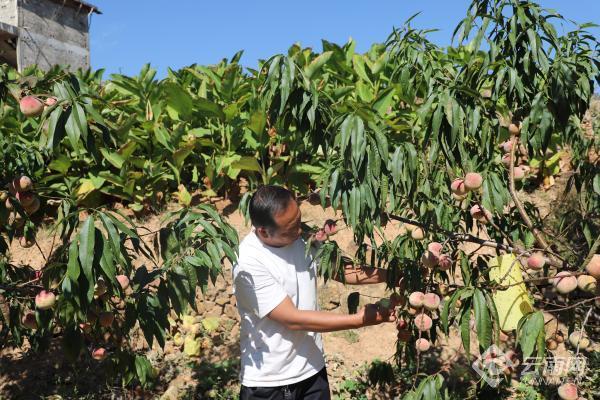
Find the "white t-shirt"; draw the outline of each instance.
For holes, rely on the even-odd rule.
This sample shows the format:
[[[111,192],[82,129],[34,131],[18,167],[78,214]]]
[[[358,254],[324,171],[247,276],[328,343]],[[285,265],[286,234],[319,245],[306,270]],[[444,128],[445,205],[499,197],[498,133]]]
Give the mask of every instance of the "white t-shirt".
[[[293,331],[270,319],[266,316],[288,296],[299,310],[318,310],[317,295],[317,278],[316,263],[312,261],[311,252],[305,257],[305,240],[297,239],[293,244],[279,248],[268,246],[262,243],[252,230],[240,244],[238,261],[233,268],[234,291],[241,320],[240,342],[241,346],[241,367],[240,378],[242,385],[250,387],[262,386],[267,387],[287,385],[301,381],[315,375],[325,366],[321,335],[315,332]]]

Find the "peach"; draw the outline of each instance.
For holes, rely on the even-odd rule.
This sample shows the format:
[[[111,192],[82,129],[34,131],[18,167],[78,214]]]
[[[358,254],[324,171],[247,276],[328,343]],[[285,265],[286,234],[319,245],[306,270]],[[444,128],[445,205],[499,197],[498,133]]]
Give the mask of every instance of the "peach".
[[[432,328],[432,319],[427,315],[422,313],[415,316],[414,321],[416,326],[419,331],[426,331]]]
[[[36,318],[35,313],[31,312],[28,312],[23,316],[22,321],[23,326],[24,326],[29,329],[37,329],[37,322]]]
[[[33,188],[33,182],[30,177],[29,177],[25,175],[19,175],[14,178],[12,182],[12,186],[16,192],[27,192],[32,190]]]
[[[111,312],[101,312],[99,316],[99,322],[100,326],[105,327],[107,327],[111,326],[114,320],[114,314]]]
[[[404,226],[408,232],[411,232],[418,228],[418,226],[416,225],[405,223]]]
[[[19,239],[19,243],[22,248],[31,248],[35,243],[35,239],[31,238],[28,238],[24,236]]]
[[[590,261],[586,266],[586,272],[590,275],[597,279],[600,279],[600,254],[595,254]]]
[[[428,310],[432,311],[438,309],[438,308],[440,304],[440,298],[437,294],[433,293],[428,293],[424,295],[424,297],[423,306]]]
[[[34,193],[30,192],[18,192],[16,195],[17,200],[20,202],[21,206],[26,207],[30,206],[34,201],[36,197]]]
[[[500,143],[499,147],[501,148],[504,153],[510,153],[510,152],[512,149],[512,142],[510,141],[507,141]]]
[[[427,268],[434,268],[438,263],[439,259],[437,255],[432,252],[428,250],[421,256],[421,261],[423,265]]]
[[[416,339],[415,346],[419,353],[420,352],[426,352],[430,349],[431,345],[429,341],[427,339],[423,338]]]
[[[125,275],[117,275],[116,278],[120,285],[123,290],[125,290],[130,286],[130,282],[128,277]]]
[[[450,269],[453,263],[451,257],[445,254],[442,254],[439,258],[438,265],[439,269],[443,271]]]
[[[513,123],[509,124],[508,130],[511,136],[517,136],[520,134],[520,130],[521,128],[519,123],[519,125]]]
[[[524,179],[525,175],[525,171],[522,167],[518,166],[514,168],[514,180],[517,181],[521,181]]]
[[[58,102],[58,99],[55,97],[50,97],[46,98],[45,102],[44,102],[46,106],[50,107],[54,105]]]
[[[45,310],[49,309],[53,307],[56,301],[56,296],[51,291],[42,290],[36,295],[35,300],[36,307],[41,310]]]
[[[33,201],[29,206],[23,207],[25,211],[28,215],[32,215],[37,212],[40,208],[41,204],[39,198],[36,196],[35,196]]]
[[[502,164],[507,168],[509,168],[511,164],[510,159],[510,154],[504,154],[502,157]]]
[[[104,360],[107,356],[107,352],[105,348],[97,348],[93,350],[91,354],[92,358],[98,361],[100,361]]]
[[[323,228],[324,232],[328,235],[332,235],[336,233],[337,229],[336,225],[336,221],[329,219],[325,221]]]
[[[589,347],[591,343],[590,341],[585,334],[585,333],[582,334],[580,330],[577,330],[572,332],[569,336],[569,342],[573,347],[577,347],[579,345],[580,350],[585,350]]]
[[[91,333],[92,329],[92,325],[90,323],[86,322],[87,323],[80,323],[79,326],[82,331],[87,334]]]
[[[20,100],[19,104],[21,112],[27,117],[36,117],[42,114],[44,107],[43,103],[36,97],[32,96],[25,96]]]
[[[400,330],[407,329],[408,325],[408,323],[403,319],[401,318],[397,320],[396,326],[397,330]]]
[[[566,271],[562,271],[555,275],[555,276],[552,280],[553,285],[556,289],[558,293],[563,294],[567,294],[571,292],[577,288],[577,278],[571,274],[571,272]]]
[[[554,336],[554,340],[555,339],[557,343],[563,343],[564,341],[564,335],[562,331],[557,331]]]
[[[578,389],[576,385],[572,383],[565,383],[558,388],[558,396],[563,400],[577,400],[578,398]]]
[[[452,193],[451,196],[454,200],[459,201],[460,201],[464,200],[467,196],[466,194],[464,195],[458,195],[454,193]]]
[[[470,213],[473,218],[474,219],[483,223],[486,223],[492,219],[492,213],[483,207],[479,205],[475,205],[470,208]]]
[[[558,343],[553,339],[550,339],[546,340],[546,348],[549,350],[556,350],[558,346]]]
[[[425,233],[423,229],[419,227],[416,227],[411,233],[411,237],[416,240],[419,241],[424,239],[425,237]]]
[[[460,178],[456,178],[451,184],[451,191],[455,194],[460,196],[465,195],[468,191],[468,190],[465,185],[465,181]]]
[[[424,302],[425,297],[424,293],[420,292],[421,291],[417,291],[412,293],[409,295],[409,303],[412,307],[417,309],[422,307]]]
[[[314,235],[314,240],[321,242],[327,240],[327,235],[323,229],[319,229]]]
[[[437,242],[431,242],[428,246],[428,250],[432,253],[438,256],[440,255],[443,248],[443,246],[441,243]]]
[[[546,260],[542,252],[537,252],[528,257],[527,260],[527,264],[528,268],[536,270],[539,270],[543,268],[545,264]]]
[[[593,293],[596,291],[597,286],[597,282],[595,278],[589,275],[581,275],[577,277],[578,288],[584,292]]]
[[[5,208],[9,211],[14,209],[14,207],[10,199],[11,198],[7,198],[5,202]]]
[[[483,182],[483,177],[478,173],[474,172],[470,172],[465,175],[464,181],[464,185],[467,190],[473,190],[477,189],[481,187]]]

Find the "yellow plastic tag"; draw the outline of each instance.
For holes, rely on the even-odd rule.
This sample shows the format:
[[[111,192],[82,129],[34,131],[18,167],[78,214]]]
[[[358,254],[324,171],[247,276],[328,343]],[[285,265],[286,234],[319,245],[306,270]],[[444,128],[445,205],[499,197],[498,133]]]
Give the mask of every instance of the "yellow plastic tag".
[[[509,331],[517,328],[518,321],[525,315],[534,311],[527,289],[523,281],[520,263],[513,254],[507,254],[490,259],[488,263],[490,270],[490,278],[502,285],[513,285],[506,289],[496,291],[493,295],[493,299],[497,309],[499,317],[500,330]]]

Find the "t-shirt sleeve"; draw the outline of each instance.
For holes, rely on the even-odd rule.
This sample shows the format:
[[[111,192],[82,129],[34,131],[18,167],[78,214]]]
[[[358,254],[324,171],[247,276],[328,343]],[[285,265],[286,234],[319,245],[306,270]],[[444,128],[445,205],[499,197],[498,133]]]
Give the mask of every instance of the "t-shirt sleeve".
[[[264,318],[268,314],[286,298],[287,294],[282,286],[267,269],[259,265],[244,265],[236,275],[234,283],[234,291],[238,305],[252,312],[260,318]]]

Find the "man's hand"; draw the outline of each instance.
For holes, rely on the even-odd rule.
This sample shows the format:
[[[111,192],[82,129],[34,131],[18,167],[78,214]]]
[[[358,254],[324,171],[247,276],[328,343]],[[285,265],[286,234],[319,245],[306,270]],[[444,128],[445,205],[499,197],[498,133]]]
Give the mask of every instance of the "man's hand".
[[[377,304],[368,304],[360,310],[357,314],[361,321],[362,321],[361,326],[368,326],[375,325],[386,322],[392,322],[396,320],[395,312],[393,308],[387,308]]]

